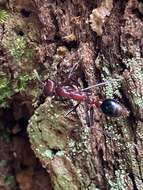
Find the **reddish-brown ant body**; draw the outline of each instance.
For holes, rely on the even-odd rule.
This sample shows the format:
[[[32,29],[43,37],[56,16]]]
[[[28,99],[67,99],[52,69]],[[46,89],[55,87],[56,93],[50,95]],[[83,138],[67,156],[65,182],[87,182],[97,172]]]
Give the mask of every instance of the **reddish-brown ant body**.
[[[124,116],[128,116],[129,112],[128,111],[123,105],[116,101],[112,99],[106,99],[103,101],[96,100],[95,98],[91,97],[87,91],[84,90],[86,90],[93,87],[90,87],[82,90],[75,89],[77,88],[70,86],[68,86],[60,85],[53,81],[49,79],[48,79],[44,81],[44,83],[43,94],[46,96],[52,96],[54,95],[69,99],[75,100],[79,102],[86,102],[91,105],[95,105],[96,107],[101,108],[102,112],[106,115],[110,117],[117,117]],[[92,86],[95,87],[100,85],[100,84],[97,84]],[[106,84],[105,83],[101,83],[102,86],[102,84]]]

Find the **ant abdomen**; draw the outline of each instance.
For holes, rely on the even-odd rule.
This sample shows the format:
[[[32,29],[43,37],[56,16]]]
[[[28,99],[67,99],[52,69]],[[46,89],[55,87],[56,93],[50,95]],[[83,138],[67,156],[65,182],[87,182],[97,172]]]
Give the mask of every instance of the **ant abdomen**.
[[[124,116],[128,116],[129,114],[128,110],[122,105],[116,101],[112,99],[105,99],[102,103],[100,107],[103,113],[108,116],[111,117],[117,117]]]

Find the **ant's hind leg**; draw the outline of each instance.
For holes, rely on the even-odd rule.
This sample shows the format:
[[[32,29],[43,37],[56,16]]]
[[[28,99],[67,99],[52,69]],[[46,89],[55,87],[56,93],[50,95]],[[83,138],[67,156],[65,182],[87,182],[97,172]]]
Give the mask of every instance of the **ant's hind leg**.
[[[76,108],[81,104],[79,103],[78,103],[73,107],[66,113],[65,118],[67,116],[72,112],[76,110]]]

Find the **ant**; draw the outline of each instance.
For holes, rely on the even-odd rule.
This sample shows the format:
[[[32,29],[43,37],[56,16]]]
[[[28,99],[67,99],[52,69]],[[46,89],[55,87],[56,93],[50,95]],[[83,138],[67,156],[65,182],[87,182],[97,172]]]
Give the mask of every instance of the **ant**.
[[[106,99],[102,101],[97,99],[90,96],[89,92],[86,91],[91,88],[103,85],[110,82],[105,82],[88,87],[80,90],[72,86],[67,86],[61,85],[52,80],[48,79],[41,83],[43,83],[44,84],[43,89],[43,93],[46,97],[48,96],[52,96],[54,95],[62,97],[67,99],[71,99],[79,102],[75,107],[76,109],[80,102],[85,102],[90,105],[94,105],[102,110],[102,111],[106,116],[113,117],[118,117],[123,116],[127,117],[129,114],[128,110],[121,104],[117,101],[113,99]]]

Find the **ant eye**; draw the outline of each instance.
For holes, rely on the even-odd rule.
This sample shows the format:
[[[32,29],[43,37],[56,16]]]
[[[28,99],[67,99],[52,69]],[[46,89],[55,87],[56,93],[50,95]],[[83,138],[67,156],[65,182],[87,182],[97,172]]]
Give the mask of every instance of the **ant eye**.
[[[122,115],[122,111],[123,109],[121,105],[116,101],[112,99],[106,99],[106,101],[105,99],[101,105],[101,109],[104,114],[110,117],[118,117]]]

